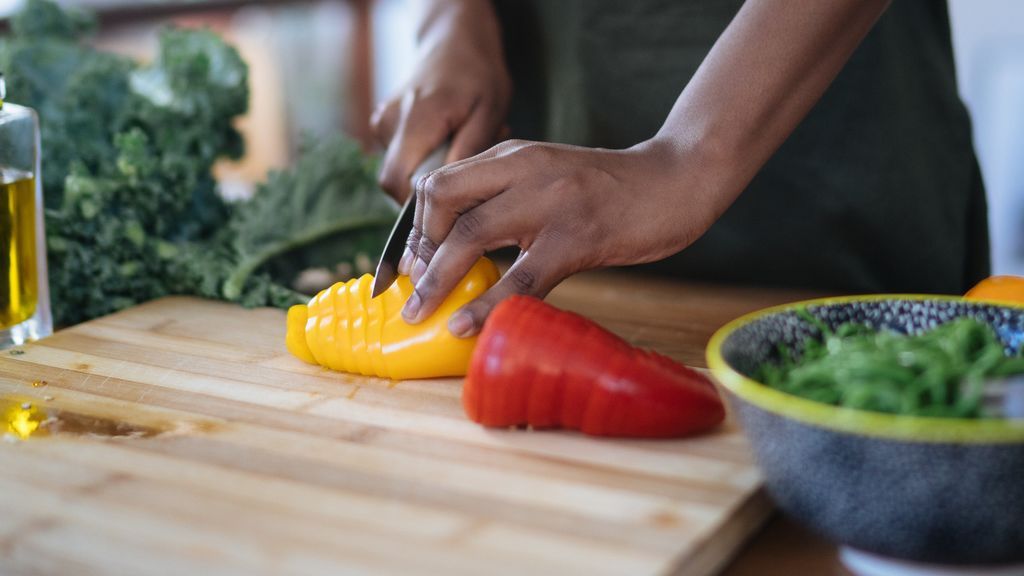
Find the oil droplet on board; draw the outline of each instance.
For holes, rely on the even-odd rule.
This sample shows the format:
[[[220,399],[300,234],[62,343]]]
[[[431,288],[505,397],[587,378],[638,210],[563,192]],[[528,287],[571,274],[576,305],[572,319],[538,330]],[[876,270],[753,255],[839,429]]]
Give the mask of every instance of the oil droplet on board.
[[[43,436],[53,436],[72,435],[103,439],[112,438],[147,438],[159,435],[169,431],[154,427],[141,425],[53,408],[44,409],[34,399],[16,398],[7,398],[0,401],[0,435],[5,441],[13,443]],[[213,428],[205,425],[195,427],[195,432],[208,431]],[[43,400],[52,400],[54,396],[46,395]],[[193,430],[186,430],[179,433],[187,433]]]
[[[48,383],[44,380],[36,380],[31,383],[32,387],[37,388],[47,386]]]
[[[2,419],[0,423],[4,428],[4,437],[16,440],[24,440],[39,432],[42,424],[47,418],[46,412],[31,402],[13,402],[2,407]]]

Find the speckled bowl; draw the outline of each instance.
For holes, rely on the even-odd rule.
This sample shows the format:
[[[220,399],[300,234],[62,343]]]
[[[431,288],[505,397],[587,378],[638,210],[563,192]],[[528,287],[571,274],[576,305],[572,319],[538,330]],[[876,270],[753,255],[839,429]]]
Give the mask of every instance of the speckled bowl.
[[[899,416],[825,405],[772,389],[750,377],[759,365],[776,354],[778,343],[792,345],[819,331],[795,313],[801,306],[833,328],[849,320],[904,332],[917,332],[958,317],[971,316],[991,324],[1009,351],[1024,347],[1024,307],[972,302],[951,298],[906,295],[884,295],[815,300],[767,309],[737,319],[719,330],[708,345],[707,360],[714,376],[725,387],[749,439],[771,495],[782,510],[833,541],[880,556],[933,564],[989,566],[1024,563],[1024,420],[977,420]]]

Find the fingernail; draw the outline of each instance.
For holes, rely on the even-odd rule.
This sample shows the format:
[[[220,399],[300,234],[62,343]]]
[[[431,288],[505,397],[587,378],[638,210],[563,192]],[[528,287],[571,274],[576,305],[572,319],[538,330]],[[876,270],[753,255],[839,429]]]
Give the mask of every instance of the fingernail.
[[[413,284],[416,284],[426,271],[427,267],[427,263],[421,258],[417,258],[412,268],[410,275],[410,279]]]
[[[413,260],[413,255],[410,249],[406,248],[403,253],[398,266],[398,273],[404,275],[409,275],[410,270],[408,269],[411,267]]]
[[[454,336],[462,338],[470,336],[474,327],[473,320],[470,314],[464,311],[458,311],[451,316],[448,323],[448,329]]]
[[[403,318],[408,322],[413,322],[418,314],[421,307],[421,300],[419,294],[414,291],[407,301],[403,308],[402,313]]]

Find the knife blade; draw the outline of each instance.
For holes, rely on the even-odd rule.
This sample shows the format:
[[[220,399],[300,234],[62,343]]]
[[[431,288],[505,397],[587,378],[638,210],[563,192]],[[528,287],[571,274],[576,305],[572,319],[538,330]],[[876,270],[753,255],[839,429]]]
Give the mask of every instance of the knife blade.
[[[408,198],[402,208],[390,234],[376,269],[370,297],[375,298],[386,290],[394,283],[398,276],[398,265],[405,249],[407,239],[413,228],[416,204],[416,196],[413,191]],[[446,142],[434,150],[417,168],[411,176],[411,185],[414,190],[419,179],[424,175],[444,165],[444,161],[448,153],[450,145]]]

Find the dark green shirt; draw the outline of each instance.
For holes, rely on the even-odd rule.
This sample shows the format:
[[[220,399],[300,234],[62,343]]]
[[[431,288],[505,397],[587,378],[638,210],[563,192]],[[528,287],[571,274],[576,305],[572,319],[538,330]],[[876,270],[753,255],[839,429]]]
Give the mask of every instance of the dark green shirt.
[[[957,93],[946,3],[926,0],[895,0],[812,111],[767,163],[736,202],[702,238],[681,253],[643,268],[687,278],[863,292],[915,292],[960,293],[989,272],[988,237],[984,191],[972,147],[969,117]],[[648,0],[508,0],[497,2],[515,89],[510,120],[516,137],[621,149],[654,136],[677,97],[742,3],[738,1]]]

